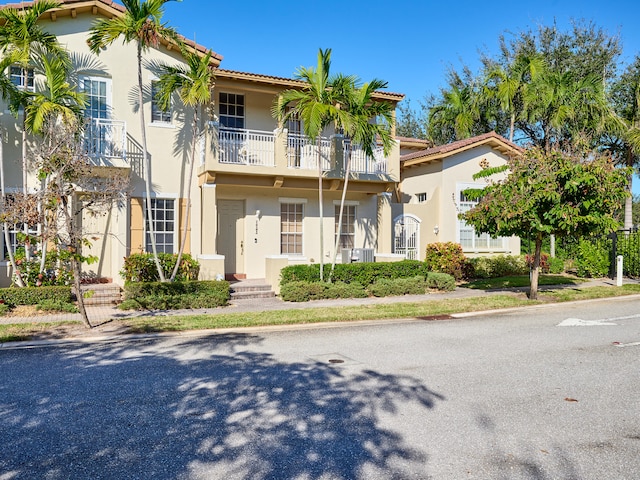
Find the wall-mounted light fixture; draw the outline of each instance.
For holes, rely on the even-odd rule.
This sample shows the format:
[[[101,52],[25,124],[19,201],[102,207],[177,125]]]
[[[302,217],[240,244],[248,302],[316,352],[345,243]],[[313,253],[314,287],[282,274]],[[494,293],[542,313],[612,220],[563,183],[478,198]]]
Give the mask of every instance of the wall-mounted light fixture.
[[[439,226],[437,225],[435,225],[433,229],[434,234],[437,235],[438,235],[439,231]]]

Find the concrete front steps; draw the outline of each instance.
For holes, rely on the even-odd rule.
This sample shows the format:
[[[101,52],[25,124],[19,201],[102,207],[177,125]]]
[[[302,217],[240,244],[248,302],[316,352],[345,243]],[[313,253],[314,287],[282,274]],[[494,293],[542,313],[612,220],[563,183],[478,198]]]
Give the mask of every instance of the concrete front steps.
[[[271,285],[267,284],[264,279],[246,279],[231,283],[231,300],[270,298],[275,297],[275,292],[272,290]]]
[[[81,290],[83,293],[85,306],[110,305],[116,305],[122,302],[122,293],[119,285],[112,283],[96,283],[94,284],[85,284],[81,285]]]

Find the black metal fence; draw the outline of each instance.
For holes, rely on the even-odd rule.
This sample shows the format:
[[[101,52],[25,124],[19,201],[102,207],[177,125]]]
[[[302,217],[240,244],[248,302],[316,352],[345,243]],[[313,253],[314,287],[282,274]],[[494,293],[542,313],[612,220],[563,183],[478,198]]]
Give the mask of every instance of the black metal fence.
[[[623,275],[631,277],[640,277],[640,233],[637,228],[632,230],[620,230],[610,235],[612,242],[610,261],[610,275],[612,279],[616,276],[617,259],[618,254],[623,256]]]

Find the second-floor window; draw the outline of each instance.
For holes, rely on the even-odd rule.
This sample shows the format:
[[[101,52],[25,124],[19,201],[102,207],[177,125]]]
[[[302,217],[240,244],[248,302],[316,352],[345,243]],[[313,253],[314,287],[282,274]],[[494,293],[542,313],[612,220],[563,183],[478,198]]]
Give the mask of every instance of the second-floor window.
[[[165,109],[161,108],[157,99],[158,87],[158,81],[151,81],[152,101],[151,105],[152,109],[152,119],[151,117],[153,123],[171,123],[171,115],[172,117],[171,105]]]
[[[9,71],[10,77],[11,82],[17,87],[21,90],[34,91],[34,70],[30,68],[25,68],[18,66],[11,66]]]
[[[243,129],[245,128],[245,101],[244,96],[245,95],[221,92],[219,95],[219,117],[220,125],[224,127]]]

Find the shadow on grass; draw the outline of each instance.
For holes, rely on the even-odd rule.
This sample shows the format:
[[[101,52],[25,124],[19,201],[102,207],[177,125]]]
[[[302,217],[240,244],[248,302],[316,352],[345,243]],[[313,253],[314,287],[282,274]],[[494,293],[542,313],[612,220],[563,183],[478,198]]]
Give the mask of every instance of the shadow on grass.
[[[159,339],[103,345],[0,352],[0,364],[5,376],[0,386],[0,419],[3,425],[3,440],[0,444],[0,470],[11,479],[44,478],[56,479],[75,478],[243,478],[260,479],[293,478],[317,479],[414,478],[417,471],[424,473],[428,454],[405,442],[401,434],[392,429],[393,417],[409,404],[425,414],[444,398],[410,376],[385,374],[374,370],[326,364],[306,358],[286,362],[261,351],[262,338],[255,335],[229,334],[182,340]]]

